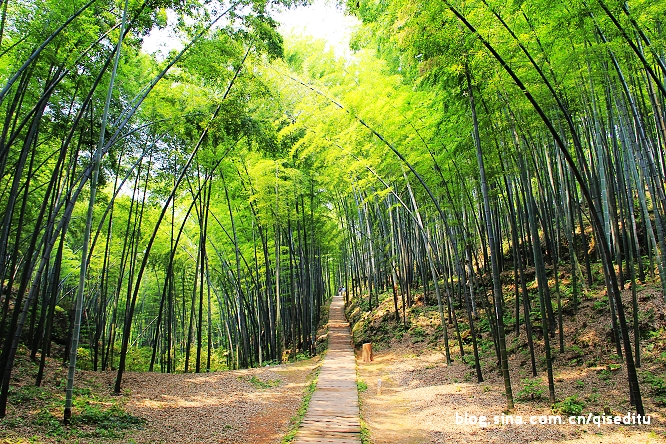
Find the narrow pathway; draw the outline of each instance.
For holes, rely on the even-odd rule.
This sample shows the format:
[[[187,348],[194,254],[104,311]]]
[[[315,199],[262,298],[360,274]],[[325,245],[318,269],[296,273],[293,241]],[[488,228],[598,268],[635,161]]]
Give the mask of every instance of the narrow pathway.
[[[355,355],[352,346],[349,325],[344,314],[344,304],[342,296],[338,295],[333,298],[330,306],[328,330],[329,347],[321,368],[316,389],[311,398],[308,409],[293,443],[298,444],[313,443],[360,444],[360,429],[358,395],[356,381]]]

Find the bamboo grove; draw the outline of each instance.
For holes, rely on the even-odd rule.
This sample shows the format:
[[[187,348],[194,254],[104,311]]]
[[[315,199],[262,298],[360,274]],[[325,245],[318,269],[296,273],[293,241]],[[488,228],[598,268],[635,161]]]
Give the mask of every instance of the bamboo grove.
[[[513,407],[505,333],[526,332],[532,375],[547,372],[551,402],[556,399],[552,350],[564,351],[564,312],[576,312],[584,290],[601,282],[607,289],[613,351],[624,359],[631,402],[643,414],[637,371],[641,357],[636,281],[661,280],[666,265],[665,120],[663,1],[553,3],[541,1],[355,1],[343,6],[363,21],[351,39],[353,54],[340,58],[323,43],[279,36],[267,2],[126,1],[96,0],[63,2],[3,1],[0,29],[1,110],[0,183],[1,368],[0,417],[5,415],[16,353],[27,353],[42,364],[35,384],[40,385],[46,356],[59,356],[69,367],[67,419],[76,367],[117,372],[115,391],[121,392],[123,371],[196,372],[261,365],[316,353],[321,309],[335,289],[344,287],[348,298],[363,299],[367,311],[378,305],[380,292],[392,292],[395,325],[406,323],[405,311],[420,297],[438,307],[446,359],[473,354],[478,382],[484,380],[478,351],[479,323],[488,324],[499,369],[504,377],[508,408]],[[168,23],[176,28],[183,46],[161,56],[145,54],[140,46],[150,30]],[[623,301],[620,291],[629,283],[634,297]],[[572,277],[566,288],[559,280],[561,270]],[[537,280],[538,294],[527,291],[531,280]]]
[[[471,332],[477,377],[482,382],[474,325],[480,307],[490,325],[498,366],[504,378],[508,408],[514,408],[504,332],[526,328],[533,375],[537,375],[533,337],[534,328],[541,328],[551,402],[555,402],[552,347],[564,352],[563,309],[576,311],[581,288],[593,285],[591,262],[601,262],[601,280],[607,288],[615,352],[625,359],[631,403],[644,414],[636,370],[640,363],[640,336],[635,283],[647,274],[663,276],[664,252],[663,226],[664,204],[664,66],[659,3],[651,2],[624,3],[576,2],[556,6],[541,2],[490,3],[484,0],[477,2],[378,3],[362,1],[347,5],[364,20],[364,29],[356,35],[355,45],[374,47],[392,71],[403,75],[434,95],[428,109],[408,115],[399,112],[396,122],[376,120],[384,129],[370,129],[414,174],[411,180],[405,173],[380,181],[390,192],[380,197],[358,192],[358,217],[348,214],[347,225],[360,233],[347,242],[347,262],[352,263],[352,280],[366,279],[370,306],[378,290],[393,289],[396,321],[400,321],[399,306],[410,306],[410,286],[419,281],[427,298],[430,288],[439,306],[445,351],[450,360],[449,340],[458,343],[461,355],[465,353],[454,307],[466,307],[466,328]],[[504,313],[503,271],[512,272],[516,313]],[[392,124],[411,127],[412,139],[398,150],[388,142]],[[539,289],[535,308],[526,288],[526,266],[533,267]],[[558,279],[558,269],[567,267],[572,278],[570,295],[565,298]],[[633,300],[623,303],[620,291],[631,280]],[[415,200],[412,181],[419,184],[423,197]],[[433,171],[428,182],[418,172]],[[422,155],[400,155],[416,148]],[[551,271],[555,281],[552,289],[548,275]],[[450,340],[447,325],[456,333]]]
[[[3,286],[1,330],[3,380],[0,412],[4,417],[13,364],[19,346],[28,348],[33,359],[42,359],[36,385],[40,385],[46,355],[57,354],[70,363],[65,420],[71,413],[71,396],[77,355],[83,368],[117,371],[115,391],[120,393],[123,370],[201,371],[252,366],[282,361],[283,354],[314,353],[319,313],[332,279],[331,245],[326,233],[335,229],[315,207],[322,203],[315,193],[316,176],[305,167],[281,157],[290,144],[275,137],[283,105],[271,102],[271,92],[252,71],[252,65],[282,56],[282,40],[261,3],[93,2],[3,2],[3,78],[7,81],[1,94],[4,119],[0,166],[2,178],[2,241],[0,270]],[[178,17],[184,46],[159,60],[141,52],[141,40],[152,27],[166,25],[166,7]]]

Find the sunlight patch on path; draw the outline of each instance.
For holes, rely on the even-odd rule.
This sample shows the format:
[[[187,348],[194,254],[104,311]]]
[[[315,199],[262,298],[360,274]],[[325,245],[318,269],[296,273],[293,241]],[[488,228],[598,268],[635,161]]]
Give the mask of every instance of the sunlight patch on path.
[[[356,361],[351,343],[349,325],[344,316],[344,305],[341,296],[335,296],[331,304],[329,319],[329,347],[321,368],[316,389],[310,401],[308,409],[293,443],[297,444],[312,443],[360,443],[360,428],[358,394],[356,382]]]

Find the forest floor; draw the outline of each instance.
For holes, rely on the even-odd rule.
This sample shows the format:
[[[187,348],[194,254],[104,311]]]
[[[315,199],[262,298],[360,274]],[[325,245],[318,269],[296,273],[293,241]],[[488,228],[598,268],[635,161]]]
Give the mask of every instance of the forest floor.
[[[20,356],[6,418],[0,421],[0,443],[128,443],[280,443],[295,425],[305,391],[314,376],[321,357],[288,364],[243,370],[193,374],[171,374],[140,372],[127,372],[122,379],[125,389],[119,397],[112,394],[116,372],[77,371],[72,425],[63,426],[64,387],[67,369],[59,363],[50,362],[42,388],[33,387],[37,366],[26,356]]]
[[[422,300],[407,310],[407,326],[394,322],[393,299],[388,294],[371,315],[360,316],[353,306],[348,312],[356,323],[353,330],[357,347],[361,342],[373,341],[374,361],[366,364],[357,356],[362,420],[366,428],[367,442],[375,443],[584,443],[651,443],[666,442],[666,324],[664,317],[666,306],[660,292],[656,287],[648,285],[639,289],[642,365],[638,370],[645,413],[650,416],[650,424],[632,425],[603,424],[604,417],[617,416],[635,418],[635,410],[630,404],[625,366],[609,339],[610,319],[607,302],[602,290],[584,292],[577,314],[567,313],[564,318],[564,353],[560,353],[558,337],[552,338],[556,405],[550,405],[542,340],[534,339],[538,376],[533,379],[525,332],[517,336],[507,330],[506,338],[515,409],[507,411],[503,377],[497,366],[494,348],[487,332],[480,341],[483,382],[478,384],[469,340],[465,342],[465,357],[461,360],[454,330],[449,328],[452,363],[447,365],[437,307],[424,306]],[[569,417],[581,415],[591,422],[585,425],[569,423]],[[630,309],[631,292],[627,289],[622,296]]]
[[[559,351],[558,337],[552,338],[556,405],[549,403],[542,335],[534,334],[538,377],[531,377],[530,355],[524,330],[516,337],[507,321],[506,339],[515,408],[507,412],[503,380],[497,366],[493,344],[483,319],[479,320],[481,364],[484,381],[478,384],[471,357],[471,344],[462,313],[458,316],[465,347],[465,357],[461,358],[454,331],[449,328],[452,363],[447,366],[437,305],[425,304],[422,295],[415,295],[416,303],[407,310],[406,323],[395,321],[390,294],[382,295],[381,305],[365,315],[353,305],[349,310],[356,346],[371,340],[376,355],[372,363],[362,363],[358,355],[357,370],[362,422],[362,438],[365,443],[602,443],[666,443],[666,303],[654,284],[643,284],[638,293],[642,364],[638,371],[643,402],[651,423],[630,425],[596,424],[592,421],[613,416],[635,418],[629,400],[625,366],[610,339],[610,315],[603,289],[584,291],[577,312],[573,312],[568,295],[563,298],[564,352]],[[112,393],[115,372],[78,371],[72,425],[62,425],[66,368],[59,362],[49,361],[42,387],[33,387],[37,367],[23,350],[17,357],[7,415],[0,423],[0,443],[127,443],[281,443],[295,428],[305,392],[311,389],[320,357],[289,364],[244,370],[196,374],[126,373],[123,380],[124,393],[116,397]],[[569,424],[570,416],[590,418],[591,424]],[[626,289],[622,296],[630,316],[631,291]],[[530,424],[530,420],[550,422],[546,424]],[[563,424],[553,424],[559,418]]]

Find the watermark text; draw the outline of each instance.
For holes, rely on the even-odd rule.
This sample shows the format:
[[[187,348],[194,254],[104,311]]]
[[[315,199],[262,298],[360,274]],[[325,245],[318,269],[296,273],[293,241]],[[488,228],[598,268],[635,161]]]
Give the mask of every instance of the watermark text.
[[[600,428],[603,425],[651,425],[651,419],[650,415],[644,415],[628,412],[625,416],[617,415],[597,415],[590,413],[587,415],[573,415],[569,416],[553,415],[533,415],[529,416],[500,414],[502,415],[473,415],[466,412],[462,413],[455,412],[455,423],[458,425],[469,425],[481,427],[487,427],[491,425],[544,425],[548,426],[565,424],[576,425],[595,425]]]

